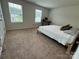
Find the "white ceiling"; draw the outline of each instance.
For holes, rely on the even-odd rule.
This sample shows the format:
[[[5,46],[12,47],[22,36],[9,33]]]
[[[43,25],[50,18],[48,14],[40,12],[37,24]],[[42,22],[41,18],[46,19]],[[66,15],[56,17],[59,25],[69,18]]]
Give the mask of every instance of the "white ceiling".
[[[53,8],[65,6],[76,5],[78,5],[79,4],[79,0],[25,0],[31,2],[44,7],[49,8]]]

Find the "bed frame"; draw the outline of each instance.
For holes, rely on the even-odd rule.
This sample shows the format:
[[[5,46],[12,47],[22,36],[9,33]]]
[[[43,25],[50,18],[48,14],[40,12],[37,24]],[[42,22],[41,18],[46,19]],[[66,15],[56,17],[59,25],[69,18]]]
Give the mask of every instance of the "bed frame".
[[[76,40],[76,39],[70,44],[66,44],[65,46],[67,47],[66,54],[70,55],[71,53],[72,48]],[[42,34],[41,32],[37,30],[37,33],[41,33]],[[79,35],[78,33],[77,38]]]
[[[66,54],[71,54],[71,51],[73,46],[75,42],[75,39],[74,42],[70,44],[65,45],[67,46]]]
[[[67,46],[67,49],[66,54],[71,54],[71,51],[73,46],[77,40],[79,35],[79,34],[78,34],[74,41],[70,44],[65,45]]]

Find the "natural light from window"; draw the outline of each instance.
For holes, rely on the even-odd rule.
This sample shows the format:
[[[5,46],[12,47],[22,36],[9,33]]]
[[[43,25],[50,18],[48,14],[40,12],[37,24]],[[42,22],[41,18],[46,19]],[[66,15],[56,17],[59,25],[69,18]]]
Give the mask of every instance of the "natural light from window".
[[[35,12],[35,21],[36,23],[40,23],[41,22],[42,14],[42,10],[36,9]]]
[[[19,22],[17,23],[23,22],[23,16],[22,9],[22,5],[17,4],[9,2],[8,5],[9,3],[9,9],[11,20],[12,23],[16,23]]]

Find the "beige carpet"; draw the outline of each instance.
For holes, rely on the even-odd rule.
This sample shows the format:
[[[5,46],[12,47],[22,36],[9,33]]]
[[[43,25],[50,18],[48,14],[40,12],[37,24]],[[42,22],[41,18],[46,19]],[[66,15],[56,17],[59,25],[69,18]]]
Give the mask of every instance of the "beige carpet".
[[[69,56],[65,54],[66,50],[66,48],[58,43],[56,41],[52,40],[44,35],[40,33],[37,34],[36,29],[26,29],[24,30],[20,30],[8,31],[6,37],[4,44],[4,50],[2,54],[2,59],[70,59],[70,57]]]

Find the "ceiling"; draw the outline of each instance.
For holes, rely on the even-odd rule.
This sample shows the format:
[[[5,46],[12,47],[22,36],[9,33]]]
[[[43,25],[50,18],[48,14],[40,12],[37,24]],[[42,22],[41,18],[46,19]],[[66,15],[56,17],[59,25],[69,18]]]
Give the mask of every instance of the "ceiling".
[[[78,5],[79,4],[79,0],[25,0],[31,2],[38,5],[48,8],[53,8],[66,6],[74,5]]]

